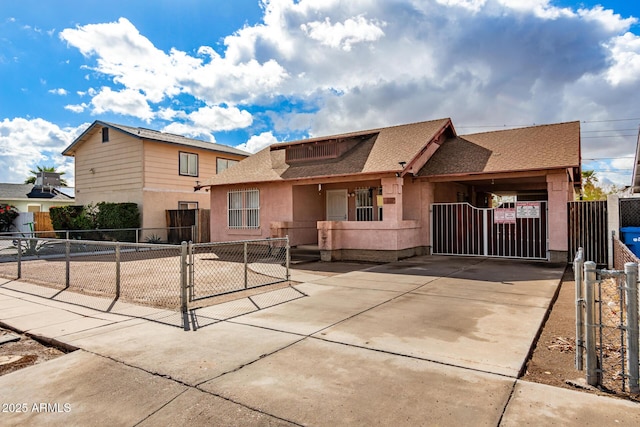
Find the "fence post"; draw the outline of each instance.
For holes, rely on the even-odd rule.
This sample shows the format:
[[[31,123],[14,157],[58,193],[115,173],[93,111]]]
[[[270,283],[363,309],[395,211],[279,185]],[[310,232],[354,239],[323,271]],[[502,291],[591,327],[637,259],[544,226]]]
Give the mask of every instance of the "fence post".
[[[290,254],[290,247],[289,238],[287,234],[286,239],[286,280],[289,281],[290,277],[290,259],[291,261]]]
[[[248,246],[246,240],[243,244],[244,264],[244,288],[247,289],[248,287]]]
[[[624,264],[624,269],[626,276],[626,301],[627,323],[626,327],[627,337],[629,384],[630,393],[640,393],[640,386],[639,381],[640,373],[639,340],[638,307],[638,264],[630,262]]]
[[[180,272],[180,282],[181,308],[183,320],[183,329],[187,332],[190,328],[188,314],[187,286],[189,273],[188,268],[188,245],[186,241],[181,242]]]
[[[596,264],[592,261],[588,261],[584,263],[585,297],[586,304],[585,315],[586,361],[586,380],[589,385],[595,386],[599,385],[598,364],[596,348],[595,319],[595,298],[594,287],[596,280]]]
[[[70,262],[71,244],[70,240],[67,239],[65,242],[65,266],[66,270],[65,275],[65,283],[67,289],[70,285]]]
[[[574,262],[574,269],[576,308],[576,349],[575,366],[577,370],[583,370],[584,343],[583,328],[583,313],[584,301],[582,291],[583,255],[583,249],[581,246],[577,252]]]
[[[116,270],[116,299],[119,299],[120,295],[121,285],[121,265],[120,260],[121,246],[119,242],[117,242],[115,248]]]
[[[22,239],[18,237],[17,240],[17,279],[21,279],[21,268],[22,248]]]

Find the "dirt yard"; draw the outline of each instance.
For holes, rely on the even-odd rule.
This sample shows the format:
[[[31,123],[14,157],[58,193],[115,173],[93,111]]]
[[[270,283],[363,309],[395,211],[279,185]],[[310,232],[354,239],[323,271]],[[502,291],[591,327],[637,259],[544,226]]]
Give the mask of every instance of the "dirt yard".
[[[585,384],[585,372],[575,369],[575,284],[571,267],[565,271],[558,297],[553,306],[548,319],[544,325],[539,339],[527,366],[524,380],[593,393],[611,396],[613,394],[596,390],[578,387],[574,384]],[[640,402],[640,395],[631,395],[627,393],[619,393],[614,395]]]
[[[0,339],[10,336],[17,336],[20,340],[0,344],[0,375],[4,375],[23,368],[50,360],[65,354],[66,353],[57,348],[43,344],[23,334],[0,328]]]

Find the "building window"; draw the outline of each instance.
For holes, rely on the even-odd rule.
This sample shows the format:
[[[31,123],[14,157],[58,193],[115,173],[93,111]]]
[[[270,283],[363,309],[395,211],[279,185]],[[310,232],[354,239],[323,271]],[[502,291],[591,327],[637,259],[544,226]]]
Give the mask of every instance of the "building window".
[[[198,155],[193,153],[179,152],[179,174],[185,176],[189,176],[198,177]]]
[[[259,216],[260,205],[259,198],[259,189],[246,189],[242,190],[228,191],[228,227],[231,229],[255,229],[260,227]]]
[[[367,188],[358,188],[355,193],[356,203],[356,221],[373,221],[373,189]]]
[[[198,202],[187,202],[182,201],[178,202],[178,209],[181,210],[187,210],[198,209]]]
[[[103,127],[102,130],[102,142],[104,143],[109,141],[109,128]]]
[[[381,194],[381,188],[357,188],[355,192],[356,204],[356,221],[376,221],[374,220],[382,221],[382,206],[378,205],[377,214],[377,219],[374,213],[374,193],[377,195]]]
[[[232,166],[238,163],[238,161],[229,159],[217,158],[217,165],[216,163],[217,168],[217,172],[218,174],[222,172]]]

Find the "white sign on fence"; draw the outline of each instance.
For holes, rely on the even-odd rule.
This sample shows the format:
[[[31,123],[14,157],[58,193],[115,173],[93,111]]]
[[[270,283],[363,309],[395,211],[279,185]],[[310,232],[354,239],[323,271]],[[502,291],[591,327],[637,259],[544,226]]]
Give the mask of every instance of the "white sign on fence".
[[[492,212],[494,213],[493,217],[494,221],[494,224],[516,224],[516,209],[512,208],[497,208]]]
[[[516,202],[516,218],[533,218],[537,219],[540,218],[540,202]]]

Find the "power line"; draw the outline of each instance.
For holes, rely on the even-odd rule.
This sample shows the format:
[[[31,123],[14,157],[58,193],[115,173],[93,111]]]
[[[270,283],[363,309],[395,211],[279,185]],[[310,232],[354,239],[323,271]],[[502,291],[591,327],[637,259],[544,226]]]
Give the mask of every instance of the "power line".
[[[634,137],[638,136],[634,134],[633,135],[629,134],[631,135],[611,135],[591,136],[582,136],[583,139],[587,139],[604,138],[609,138],[628,137]]]

